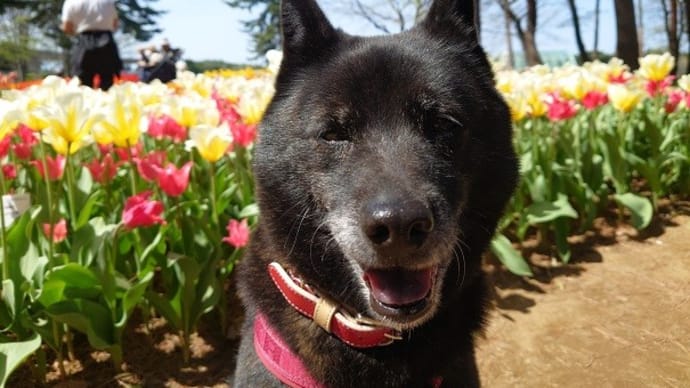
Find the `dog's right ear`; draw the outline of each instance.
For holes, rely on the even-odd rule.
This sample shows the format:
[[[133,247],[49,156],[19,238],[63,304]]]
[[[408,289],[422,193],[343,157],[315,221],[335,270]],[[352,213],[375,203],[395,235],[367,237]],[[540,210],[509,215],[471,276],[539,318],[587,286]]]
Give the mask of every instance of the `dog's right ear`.
[[[291,64],[306,64],[316,59],[330,46],[334,44],[337,36],[336,32],[315,0],[282,0],[281,5],[281,15],[282,41],[284,60]]]

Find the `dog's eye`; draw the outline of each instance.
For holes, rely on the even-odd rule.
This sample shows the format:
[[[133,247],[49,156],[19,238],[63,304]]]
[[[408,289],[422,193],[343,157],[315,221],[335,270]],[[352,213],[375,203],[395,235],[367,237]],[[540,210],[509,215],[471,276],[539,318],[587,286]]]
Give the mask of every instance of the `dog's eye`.
[[[351,140],[350,134],[345,130],[341,128],[329,128],[319,133],[319,138],[324,141],[330,143],[334,143],[347,142]]]

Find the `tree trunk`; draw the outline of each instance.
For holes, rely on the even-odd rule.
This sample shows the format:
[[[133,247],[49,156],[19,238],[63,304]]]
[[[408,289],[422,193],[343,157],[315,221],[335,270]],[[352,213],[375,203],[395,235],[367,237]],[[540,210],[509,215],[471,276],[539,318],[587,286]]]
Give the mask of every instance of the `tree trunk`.
[[[524,46],[527,61],[530,66],[541,64],[543,64],[536,46],[536,39],[537,13],[536,0],[527,0],[527,30],[525,35],[524,33],[523,48]]]
[[[520,18],[517,17],[510,7],[508,0],[500,0],[499,3],[506,15],[513,21],[518,37],[519,38],[523,48],[527,65],[530,66],[538,65],[543,63],[538,52],[535,39],[537,22],[537,15],[536,0],[527,0],[527,25],[526,30],[522,27]]]
[[[570,9],[575,35],[576,43],[578,48],[579,54],[579,62],[582,63],[589,61],[589,56],[584,45],[581,33],[580,24],[578,15],[575,3],[575,0],[568,0],[568,4]]]
[[[633,0],[614,0],[616,19],[617,36],[616,55],[626,63],[633,70],[639,68],[638,56],[639,58],[639,48],[637,36],[637,32],[635,22],[635,13]]]
[[[686,63],[686,70],[685,68],[686,73],[690,74],[690,0],[685,0],[683,1],[685,8],[685,15],[686,32],[688,43],[688,53],[686,57],[687,58]]]
[[[508,66],[509,69],[514,69],[515,65],[514,50],[513,51],[511,28],[511,19],[509,13],[504,8],[504,19],[505,35],[507,56]]]
[[[664,15],[664,25],[668,41],[669,53],[676,59],[676,63],[673,70],[672,69],[671,74],[676,74],[677,66],[677,59],[679,58],[678,14],[678,5],[677,0],[669,0],[669,4],[667,6],[666,0],[660,0]]]
[[[480,13],[481,0],[473,0],[474,4],[474,22],[476,30],[477,41],[481,44],[481,11]]]

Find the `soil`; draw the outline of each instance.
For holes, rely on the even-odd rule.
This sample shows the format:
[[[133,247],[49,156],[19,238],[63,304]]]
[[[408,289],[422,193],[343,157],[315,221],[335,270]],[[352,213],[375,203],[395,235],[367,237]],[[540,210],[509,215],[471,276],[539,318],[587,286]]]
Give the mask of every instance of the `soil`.
[[[478,363],[484,387],[690,387],[690,212],[687,203],[664,213],[643,234],[615,221],[598,220],[596,231],[571,238],[574,254],[570,264],[560,264],[536,246],[525,245],[523,252],[532,262],[535,273],[534,278],[520,278],[508,273],[490,257],[485,266],[495,286],[495,304],[488,327],[478,342]],[[86,343],[77,339],[75,361],[65,364],[70,376],[60,379],[55,362],[47,375],[48,387],[230,387],[226,380],[231,374],[238,342],[239,318],[231,323],[229,332],[223,333],[219,326],[220,317],[208,315],[191,341],[192,354],[191,363],[184,365],[179,339],[161,319],[150,320],[147,325],[136,324],[126,333],[124,347],[125,371],[119,374],[114,371],[107,353],[90,351]],[[38,385],[27,367],[16,372],[7,387],[34,387]],[[242,316],[236,300],[230,300],[228,306],[233,317]]]

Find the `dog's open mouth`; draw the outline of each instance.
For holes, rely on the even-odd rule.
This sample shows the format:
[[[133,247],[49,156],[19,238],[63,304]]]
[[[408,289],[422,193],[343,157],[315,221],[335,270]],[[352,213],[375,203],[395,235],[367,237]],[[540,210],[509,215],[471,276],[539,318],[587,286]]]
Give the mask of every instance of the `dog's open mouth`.
[[[412,270],[402,268],[382,269],[371,269],[364,272],[364,280],[370,291],[372,308],[379,314],[392,318],[406,320],[414,319],[429,307],[430,299],[437,272],[437,267],[431,267],[426,269]]]

